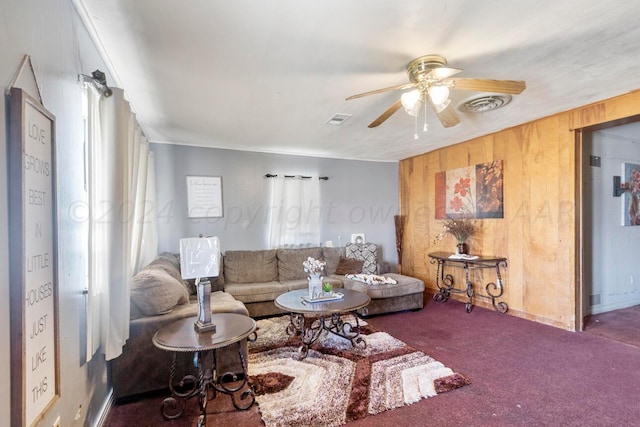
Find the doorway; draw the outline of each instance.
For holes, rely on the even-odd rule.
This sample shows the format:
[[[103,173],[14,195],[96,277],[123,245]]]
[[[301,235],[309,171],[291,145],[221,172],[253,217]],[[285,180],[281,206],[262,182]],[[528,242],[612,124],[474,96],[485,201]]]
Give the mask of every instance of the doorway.
[[[640,264],[637,260],[637,255],[640,251],[640,226],[624,225],[630,194],[626,192],[620,196],[614,196],[614,176],[621,176],[624,182],[623,165],[640,165],[640,122],[619,125],[601,126],[597,129],[583,130],[581,137],[582,141],[581,181],[582,185],[581,240],[581,272],[582,292],[578,299],[581,306],[581,329],[623,341],[625,335],[637,340],[637,328],[640,323]],[[635,330],[628,330],[620,325],[636,325]]]

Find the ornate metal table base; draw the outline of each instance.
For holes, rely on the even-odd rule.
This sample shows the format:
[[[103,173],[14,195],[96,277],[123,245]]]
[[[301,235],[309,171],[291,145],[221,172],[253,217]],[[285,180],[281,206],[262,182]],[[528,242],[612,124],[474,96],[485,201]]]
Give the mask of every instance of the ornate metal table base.
[[[490,299],[494,310],[502,314],[508,312],[508,303],[496,301],[504,294],[504,286],[500,271],[500,267],[506,267],[507,263],[506,258],[480,258],[472,260],[456,259],[449,258],[447,253],[434,253],[429,255],[431,258],[431,263],[437,263],[436,284],[439,290],[433,297],[435,303],[443,303],[447,301],[452,293],[466,293],[468,300],[465,304],[465,309],[468,314],[472,311],[474,297],[478,297]],[[495,268],[497,279],[496,283],[491,282],[485,285],[486,294],[475,293],[470,277],[470,268]],[[450,274],[445,274],[444,268],[447,263],[455,265],[461,265],[465,271],[465,289],[458,289],[454,288],[454,277]]]
[[[290,323],[287,327],[286,331],[288,335],[293,335],[297,334],[301,335],[302,344],[298,353],[298,360],[302,360],[308,355],[308,351],[310,347],[321,335],[323,331],[327,331],[350,341],[353,347],[357,347],[366,348],[366,342],[360,334],[360,327],[357,315],[354,314],[355,324],[344,321],[340,313],[331,313],[330,318],[322,315],[316,318],[308,325],[303,314],[299,313],[290,313]]]
[[[176,419],[183,415],[186,401],[191,398],[197,396],[201,415],[198,419],[198,427],[206,425],[206,410],[207,402],[216,398],[218,393],[230,395],[235,408],[239,410],[247,410],[254,404],[255,397],[251,389],[246,387],[248,380],[247,367],[241,344],[237,342],[238,352],[242,365],[243,373],[241,378],[231,371],[218,376],[216,369],[216,349],[195,352],[194,363],[198,371],[198,376],[186,374],[178,384],[180,390],[176,389],[174,382],[176,371],[176,361],[177,353],[173,354],[169,383],[169,387],[172,395],[163,400],[161,407],[162,416],[166,419]]]

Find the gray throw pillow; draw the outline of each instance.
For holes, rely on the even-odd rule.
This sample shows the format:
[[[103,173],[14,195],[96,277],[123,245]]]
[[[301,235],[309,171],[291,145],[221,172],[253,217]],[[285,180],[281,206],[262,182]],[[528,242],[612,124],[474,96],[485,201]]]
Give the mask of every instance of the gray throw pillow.
[[[137,306],[146,316],[150,316],[168,313],[177,305],[188,303],[189,299],[189,295],[186,288],[182,282],[176,279],[161,269],[150,269],[141,271],[132,278],[130,293],[131,302]]]

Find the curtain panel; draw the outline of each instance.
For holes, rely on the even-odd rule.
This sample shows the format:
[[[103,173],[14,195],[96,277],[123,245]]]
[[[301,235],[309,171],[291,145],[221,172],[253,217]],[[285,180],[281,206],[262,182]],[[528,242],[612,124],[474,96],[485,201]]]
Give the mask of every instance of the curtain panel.
[[[319,245],[320,237],[320,217],[321,213],[320,202],[320,188],[318,178],[303,179],[298,177],[294,178],[278,177],[270,178],[271,184],[271,200],[269,210],[269,245],[273,248],[288,246],[309,245]]]
[[[94,353],[98,342],[104,351],[106,359],[110,360],[120,355],[129,335],[130,295],[130,279],[143,263],[148,263],[157,251],[157,233],[155,215],[155,186],[148,183],[155,181],[153,164],[150,156],[148,144],[121,89],[113,88],[113,96],[100,98],[97,113],[92,101],[89,102],[88,128],[89,236],[89,315],[91,327],[89,331],[91,342],[89,360]]]

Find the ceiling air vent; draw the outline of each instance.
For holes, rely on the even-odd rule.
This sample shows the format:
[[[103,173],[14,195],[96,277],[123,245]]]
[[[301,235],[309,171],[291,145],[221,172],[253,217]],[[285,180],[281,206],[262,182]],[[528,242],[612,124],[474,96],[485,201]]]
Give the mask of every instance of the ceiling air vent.
[[[495,110],[504,107],[512,100],[512,96],[508,94],[483,94],[474,96],[463,101],[458,105],[458,109],[463,112],[476,113],[483,113]]]
[[[336,114],[330,118],[326,123],[332,125],[340,125],[342,124],[350,118],[352,117],[352,115],[346,114]]]

